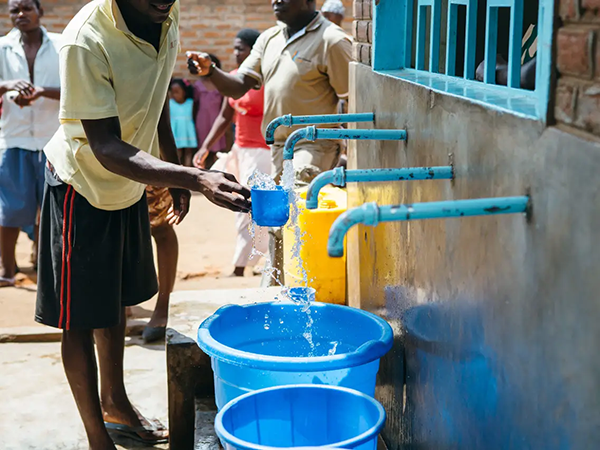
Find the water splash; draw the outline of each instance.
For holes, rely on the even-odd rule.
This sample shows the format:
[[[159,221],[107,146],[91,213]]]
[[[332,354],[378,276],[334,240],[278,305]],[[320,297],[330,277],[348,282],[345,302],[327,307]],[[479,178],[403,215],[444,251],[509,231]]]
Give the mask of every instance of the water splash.
[[[269,252],[266,254],[257,250],[256,245],[256,226],[255,222],[251,219],[249,227],[249,233],[251,237],[252,241],[252,248],[250,258],[254,258],[255,257],[259,258],[261,257],[265,258],[265,265],[263,269],[263,273],[268,277],[273,279],[277,284],[283,288],[285,288],[280,280],[281,276],[281,271],[273,266],[271,258]]]
[[[267,190],[274,190],[278,187],[272,177],[256,169],[248,179],[248,186],[251,188]]]
[[[333,341],[329,343],[332,345],[332,348],[328,351],[328,355],[331,356],[335,355],[337,348],[339,344],[339,342],[337,341]]]
[[[305,235],[301,230],[299,222],[300,213],[300,209],[298,205],[300,200],[296,194],[294,189],[295,185],[295,172],[292,160],[283,160],[283,170],[281,182],[282,187],[289,192],[290,215],[290,219],[288,223],[288,228],[293,230],[295,238],[292,248],[292,257],[302,278],[302,286],[308,287],[308,275],[305,269],[301,256],[301,250]]]
[[[290,219],[287,226],[294,231],[295,240],[292,250],[292,257],[302,277],[302,286],[308,287],[308,275],[304,267],[301,257],[301,251],[305,234],[301,230],[299,222],[300,210],[298,205],[299,199],[295,191],[295,174],[292,160],[283,160],[283,171],[280,184],[289,193]],[[314,356],[315,350],[312,329],[314,321],[311,315],[309,298],[300,296],[290,296],[288,287],[283,286],[281,282],[281,271],[273,267],[271,257],[256,250],[255,239],[255,224],[252,220],[249,229],[252,238],[253,246],[251,257],[261,256],[266,259],[264,274],[272,279],[282,288],[281,295],[301,306],[301,311],[306,314],[307,321],[303,336],[308,343],[310,349],[308,357]],[[252,188],[271,190],[276,189],[276,183],[271,177],[256,170],[249,179],[247,184]],[[269,325],[265,323],[265,329],[269,329]]]
[[[312,318],[310,309],[308,307],[305,312],[307,316],[307,322],[303,336],[305,338],[309,345],[310,350],[307,356],[313,358],[315,350],[315,346],[313,341],[312,328],[314,321]]]

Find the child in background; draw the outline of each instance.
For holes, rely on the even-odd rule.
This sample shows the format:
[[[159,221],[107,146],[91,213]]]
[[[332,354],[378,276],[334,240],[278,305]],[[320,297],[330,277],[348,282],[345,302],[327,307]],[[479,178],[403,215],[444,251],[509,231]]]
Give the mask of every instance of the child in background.
[[[223,97],[219,92],[210,79],[201,78],[194,83],[194,115],[198,140],[200,142],[204,142],[213,126],[213,124],[219,115],[223,101]],[[210,146],[200,157],[202,168],[210,169],[217,159],[217,153],[225,151],[227,146],[226,137],[223,135]],[[220,69],[221,65],[219,60],[215,55],[209,54],[209,56],[216,66]]]
[[[177,147],[180,153],[179,157],[182,165],[192,167],[192,158],[196,151],[198,144],[194,121],[193,111],[194,107],[193,94],[193,88],[188,82],[181,79],[173,79],[171,83],[169,92],[170,98],[170,111],[171,125]]]

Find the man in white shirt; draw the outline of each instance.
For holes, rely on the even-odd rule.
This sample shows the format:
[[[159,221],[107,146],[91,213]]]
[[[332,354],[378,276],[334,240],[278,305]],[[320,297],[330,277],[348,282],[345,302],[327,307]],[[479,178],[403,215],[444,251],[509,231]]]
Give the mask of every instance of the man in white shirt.
[[[43,195],[45,158],[42,150],[59,127],[58,114],[60,93],[59,60],[59,35],[47,32],[39,23],[44,12],[38,0],[8,0],[9,13],[14,29],[7,35],[0,38],[0,95],[3,99],[3,111],[0,120],[0,255],[2,262],[0,273],[0,287],[13,286],[16,269],[15,248],[20,229],[33,224]]]

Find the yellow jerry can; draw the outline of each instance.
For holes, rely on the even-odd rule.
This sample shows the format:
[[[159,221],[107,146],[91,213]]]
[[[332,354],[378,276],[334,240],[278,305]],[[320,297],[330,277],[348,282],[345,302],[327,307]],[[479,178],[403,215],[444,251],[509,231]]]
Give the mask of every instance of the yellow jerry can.
[[[304,275],[302,271],[306,271],[309,287],[316,289],[316,301],[339,304],[346,304],[346,250],[342,258],[330,258],[327,253],[327,244],[330,228],[339,215],[346,211],[347,207],[346,190],[327,185],[319,193],[319,207],[315,210],[307,210],[305,204],[307,187],[297,189],[299,214],[298,219],[302,244],[299,248],[296,244],[296,233],[293,227],[285,226],[283,232],[285,284],[289,287],[304,286]],[[299,258],[293,253],[299,253]]]

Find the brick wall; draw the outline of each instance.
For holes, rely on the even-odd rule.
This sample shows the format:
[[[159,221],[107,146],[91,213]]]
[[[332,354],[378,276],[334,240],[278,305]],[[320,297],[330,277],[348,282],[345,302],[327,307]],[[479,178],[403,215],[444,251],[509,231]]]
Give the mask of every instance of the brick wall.
[[[556,34],[556,64],[559,75],[556,91],[554,113],[556,121],[596,135],[600,137],[600,0],[560,0],[558,12],[561,20],[561,25]]]
[[[353,5],[353,15],[355,20],[352,25],[353,35],[355,39],[353,50],[354,50],[354,59],[359,62],[364,64],[371,65],[371,61],[372,29],[372,8],[373,10],[372,0],[354,0]]]
[[[182,0],[181,9],[181,24],[180,28],[182,45],[183,50],[200,50],[215,54],[223,63],[225,69],[230,70],[236,67],[231,48],[233,40],[238,31],[243,28],[255,28],[262,31],[274,25],[275,19],[270,6],[270,0]],[[88,1],[84,0],[41,0],[45,10],[45,16],[42,23],[51,31],[61,32],[72,17]],[[11,26],[8,17],[6,4],[5,0],[0,3],[0,35],[4,34],[9,31]],[[352,0],[343,0],[347,10],[347,17],[344,26],[349,33],[352,26]],[[175,75],[183,76],[187,73],[185,66],[185,57],[182,53]],[[324,0],[317,0],[319,8]]]

